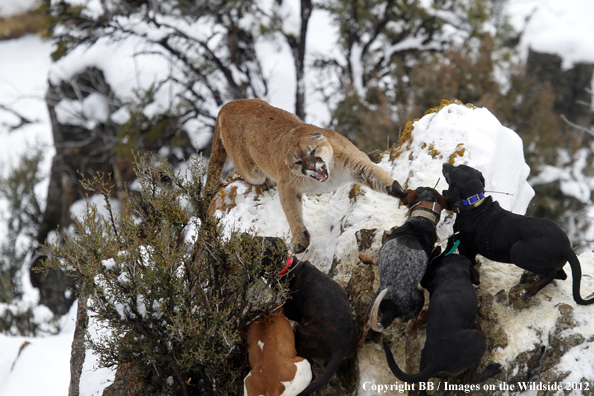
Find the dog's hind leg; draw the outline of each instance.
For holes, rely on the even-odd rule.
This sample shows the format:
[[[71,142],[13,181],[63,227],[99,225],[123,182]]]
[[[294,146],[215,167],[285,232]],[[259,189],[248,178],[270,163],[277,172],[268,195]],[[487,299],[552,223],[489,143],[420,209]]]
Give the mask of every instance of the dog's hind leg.
[[[534,296],[543,288],[556,278],[557,274],[557,271],[551,271],[539,281],[534,284],[526,290],[525,294],[521,296],[521,300],[526,300]]]
[[[410,320],[409,322],[407,331],[408,335],[412,335],[414,333],[423,325],[427,323],[427,319],[428,311],[427,309],[423,309],[418,315],[417,317]]]
[[[473,380],[472,378],[473,383],[479,383],[491,378],[496,375],[502,372],[503,372],[503,368],[501,364],[497,363],[491,363],[480,373],[474,376]]]
[[[568,279],[567,278],[567,275],[565,271],[561,268],[559,270],[558,268],[555,279],[564,280]]]
[[[542,278],[529,287],[521,298],[526,300],[532,297],[559,275],[558,270],[561,269],[566,260],[564,260],[555,255],[555,252],[543,246],[533,239],[525,239],[515,243],[510,250],[510,261],[514,264],[523,269],[532,273],[537,274]],[[541,249],[535,249],[534,246],[539,246]]]
[[[445,357],[440,372],[449,374],[454,376],[466,371],[465,378],[467,382],[472,378],[477,368],[486,349],[486,342],[481,332],[475,329],[464,329],[451,334],[448,338],[447,346],[444,344],[442,353]]]

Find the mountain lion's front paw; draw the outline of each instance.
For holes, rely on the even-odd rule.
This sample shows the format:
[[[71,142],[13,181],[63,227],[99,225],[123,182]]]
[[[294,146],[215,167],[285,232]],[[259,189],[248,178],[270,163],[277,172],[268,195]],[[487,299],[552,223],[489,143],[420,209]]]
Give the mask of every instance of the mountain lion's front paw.
[[[290,247],[293,252],[297,254],[300,253],[304,252],[306,250],[310,243],[310,236],[308,231],[304,229],[304,231],[299,233],[298,235],[294,237],[293,242]]]

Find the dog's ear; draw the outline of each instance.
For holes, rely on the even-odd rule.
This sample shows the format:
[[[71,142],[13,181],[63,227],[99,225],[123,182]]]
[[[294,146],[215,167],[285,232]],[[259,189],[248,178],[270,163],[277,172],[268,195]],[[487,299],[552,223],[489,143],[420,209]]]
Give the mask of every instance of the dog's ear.
[[[447,210],[450,211],[452,210],[451,206],[449,203],[449,199],[442,195],[439,195],[438,202],[439,204],[442,208]]]
[[[433,249],[429,257],[429,262],[433,261],[435,259],[442,254],[442,250],[441,246],[437,246],[437,247]]]
[[[417,196],[417,191],[408,189],[404,191],[404,195],[401,199],[401,201],[404,205],[409,206],[413,203]]]

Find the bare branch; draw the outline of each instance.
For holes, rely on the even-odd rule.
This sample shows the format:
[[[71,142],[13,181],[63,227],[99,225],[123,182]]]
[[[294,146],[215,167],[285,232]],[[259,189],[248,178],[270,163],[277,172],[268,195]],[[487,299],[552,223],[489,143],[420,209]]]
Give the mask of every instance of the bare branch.
[[[8,112],[14,115],[19,118],[20,121],[18,125],[15,126],[11,125],[6,124],[8,123],[3,123],[3,125],[7,126],[11,132],[17,129],[18,129],[24,125],[39,122],[37,121],[33,121],[27,118],[16,111],[15,110],[5,106],[5,105],[0,104],[0,109]]]
[[[568,120],[565,115],[561,114],[561,117],[564,122],[572,127],[577,129],[583,132],[585,132],[589,134],[593,137],[594,137],[594,128],[587,128],[583,126],[579,125]]]

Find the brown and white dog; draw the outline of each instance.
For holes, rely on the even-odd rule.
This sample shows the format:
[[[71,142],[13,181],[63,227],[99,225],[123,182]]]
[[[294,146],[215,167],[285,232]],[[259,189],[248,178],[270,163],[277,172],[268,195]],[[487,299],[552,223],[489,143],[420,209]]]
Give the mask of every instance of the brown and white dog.
[[[279,307],[273,312],[272,316],[258,319],[249,325],[247,334],[249,361],[251,370],[244,380],[244,396],[294,396],[298,394],[308,386],[312,378],[312,374],[309,362],[304,358],[296,356],[295,341],[293,330],[284,313],[283,308]]]

